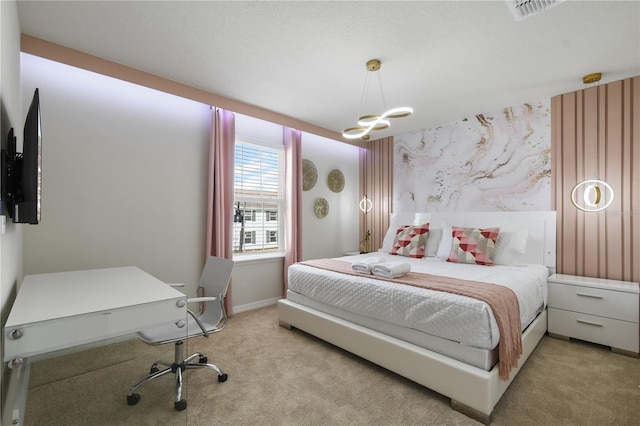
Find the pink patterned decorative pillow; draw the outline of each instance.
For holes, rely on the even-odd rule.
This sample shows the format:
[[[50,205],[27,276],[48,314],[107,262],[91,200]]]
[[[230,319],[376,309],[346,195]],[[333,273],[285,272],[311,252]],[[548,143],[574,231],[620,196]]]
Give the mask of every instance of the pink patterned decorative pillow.
[[[426,223],[419,226],[406,226],[398,228],[393,247],[389,254],[417,258],[424,258],[426,243],[429,230],[429,223]]]
[[[451,251],[447,261],[451,262],[477,264],[490,266],[494,265],[493,258],[495,251],[496,243],[499,233],[500,228],[467,228],[452,226],[452,240]]]

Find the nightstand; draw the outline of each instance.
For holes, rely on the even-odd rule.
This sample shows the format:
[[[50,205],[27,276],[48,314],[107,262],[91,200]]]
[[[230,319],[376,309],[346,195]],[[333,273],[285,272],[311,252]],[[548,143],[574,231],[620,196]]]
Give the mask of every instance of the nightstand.
[[[639,318],[639,283],[559,274],[554,274],[547,279],[549,287],[548,304],[548,331],[550,336],[564,339],[575,338],[612,347],[612,351],[631,356],[638,356],[640,335]]]

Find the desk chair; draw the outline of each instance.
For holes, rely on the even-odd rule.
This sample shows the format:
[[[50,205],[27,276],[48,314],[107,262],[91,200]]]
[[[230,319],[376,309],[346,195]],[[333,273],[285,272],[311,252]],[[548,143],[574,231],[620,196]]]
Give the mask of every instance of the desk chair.
[[[158,360],[152,364],[149,375],[136,383],[131,389],[127,397],[127,405],[135,405],[140,399],[140,395],[134,392],[142,385],[152,380],[170,373],[175,374],[175,410],[180,411],[184,410],[187,405],[186,400],[182,398],[183,372],[188,369],[209,369],[215,371],[218,375],[218,382],[225,382],[229,376],[217,366],[208,362],[207,357],[200,353],[196,353],[184,358],[184,340],[194,337],[202,336],[207,337],[211,334],[223,330],[227,322],[227,318],[224,303],[234,263],[230,260],[214,257],[208,257],[202,273],[197,291],[199,297],[187,299],[187,303],[201,303],[201,309],[196,314],[189,308],[185,327],[179,328],[173,323],[155,327],[138,332],[137,336],[148,345],[157,345],[169,343],[174,343],[175,351],[173,362]],[[167,367],[161,370],[157,369],[159,364]],[[190,362],[198,357],[197,363]]]

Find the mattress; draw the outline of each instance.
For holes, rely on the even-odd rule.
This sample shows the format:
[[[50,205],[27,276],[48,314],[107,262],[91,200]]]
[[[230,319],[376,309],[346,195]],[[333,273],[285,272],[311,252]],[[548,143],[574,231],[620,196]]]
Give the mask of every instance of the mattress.
[[[365,275],[359,276],[348,275],[295,263],[289,269],[289,291],[308,299],[362,317],[404,328],[479,349],[492,350],[497,346],[500,339],[497,323],[489,306],[484,302],[468,297],[370,278]],[[362,255],[337,258],[349,262],[370,256],[380,257],[388,261],[405,261],[411,264],[411,271],[503,285],[514,291],[519,302],[522,330],[535,319],[538,313],[547,306],[547,284],[548,268],[543,265],[508,266],[504,265],[487,266],[452,263],[436,258],[416,259],[396,256],[380,253],[371,253]]]

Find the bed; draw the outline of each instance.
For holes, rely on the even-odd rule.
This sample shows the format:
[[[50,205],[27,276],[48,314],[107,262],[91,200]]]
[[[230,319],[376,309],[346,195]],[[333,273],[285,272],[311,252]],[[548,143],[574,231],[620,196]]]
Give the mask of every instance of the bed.
[[[477,212],[401,213],[393,215],[383,246],[379,252],[343,257],[323,262],[344,267],[375,256],[377,262],[400,261],[410,266],[412,278],[422,278],[422,274],[430,274],[432,279],[439,277],[500,285],[510,289],[517,299],[519,323],[517,332],[521,334],[521,353],[516,365],[505,373],[505,363],[498,362],[505,345],[499,345],[501,329],[507,336],[497,308],[492,310],[488,302],[471,297],[410,285],[400,284],[366,274],[327,269],[318,265],[321,261],[301,262],[290,267],[288,297],[278,302],[279,322],[285,328],[295,327],[384,367],[450,398],[453,408],[486,424],[490,423],[492,411],[547,329],[547,292],[546,277],[555,271],[556,223],[555,211],[531,212]],[[500,228],[487,240],[489,249],[473,251],[471,261],[462,256],[459,262],[451,262],[452,247],[468,257],[467,246],[451,236],[453,231],[470,230]],[[416,249],[415,229],[425,228],[429,227],[422,249]],[[390,255],[410,229],[411,242],[399,255]],[[490,259],[482,258],[488,250]]]

